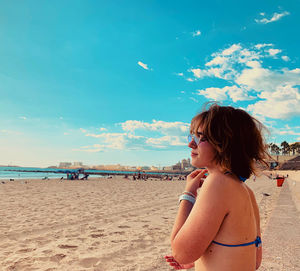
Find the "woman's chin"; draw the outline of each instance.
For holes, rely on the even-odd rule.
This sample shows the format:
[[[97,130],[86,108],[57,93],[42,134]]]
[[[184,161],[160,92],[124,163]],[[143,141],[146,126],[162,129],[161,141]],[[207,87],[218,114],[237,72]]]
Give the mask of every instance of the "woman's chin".
[[[205,165],[203,165],[198,161],[195,160],[197,159],[191,159],[191,165],[197,168],[205,167],[203,166]]]

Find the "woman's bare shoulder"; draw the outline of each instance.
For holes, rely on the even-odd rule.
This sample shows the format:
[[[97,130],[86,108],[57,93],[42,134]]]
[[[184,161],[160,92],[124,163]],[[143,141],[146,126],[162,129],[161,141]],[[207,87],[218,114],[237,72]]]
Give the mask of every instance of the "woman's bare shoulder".
[[[236,190],[238,187],[235,180],[229,176],[217,172],[218,173],[211,174],[208,176],[204,182],[201,190],[203,190],[208,193],[209,191],[212,197],[213,195],[219,199],[225,198],[227,203],[229,197],[230,199],[232,194],[236,193]]]
[[[245,186],[250,196],[252,201],[255,200],[255,195],[251,188],[245,184]]]

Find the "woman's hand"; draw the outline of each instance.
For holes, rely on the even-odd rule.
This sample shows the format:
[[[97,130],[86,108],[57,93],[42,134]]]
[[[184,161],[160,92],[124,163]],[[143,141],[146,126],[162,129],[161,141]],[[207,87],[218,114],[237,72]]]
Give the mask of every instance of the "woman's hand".
[[[195,195],[197,195],[197,191],[199,187],[201,187],[205,178],[206,178],[205,173],[209,172],[206,170],[208,169],[197,169],[188,175],[187,178],[185,190],[186,191],[193,193]]]
[[[175,260],[173,256],[165,256],[166,262],[176,270],[185,269],[189,269],[194,267],[194,263],[185,264],[181,264],[181,265]]]

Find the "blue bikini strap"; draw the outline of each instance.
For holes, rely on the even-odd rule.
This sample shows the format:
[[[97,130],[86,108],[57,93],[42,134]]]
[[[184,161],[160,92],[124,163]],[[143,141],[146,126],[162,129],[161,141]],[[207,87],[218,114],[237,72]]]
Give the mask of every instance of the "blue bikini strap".
[[[244,182],[248,179],[247,178],[239,176],[237,177],[243,182]]]
[[[254,244],[255,244],[256,247],[260,247],[262,242],[261,243],[261,239],[258,235],[256,239],[256,240],[252,242],[241,244],[235,245],[231,245],[220,243],[216,241],[213,241],[211,242],[222,246],[231,247],[239,247],[248,246]]]
[[[246,177],[238,176],[239,180],[243,182],[244,182],[248,179]],[[228,171],[227,171],[223,174],[227,175],[225,174],[232,174],[232,172]]]

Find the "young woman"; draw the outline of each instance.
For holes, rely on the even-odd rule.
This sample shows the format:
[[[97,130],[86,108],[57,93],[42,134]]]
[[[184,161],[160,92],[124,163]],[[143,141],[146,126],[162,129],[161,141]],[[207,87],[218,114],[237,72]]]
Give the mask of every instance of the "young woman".
[[[187,269],[195,266],[195,270],[224,271],[252,271],[259,268],[262,257],[261,239],[259,211],[254,194],[244,181],[254,173],[255,165],[259,163],[264,163],[263,159],[267,156],[265,145],[261,132],[263,127],[261,123],[242,110],[213,104],[208,110],[204,111],[193,118],[190,128],[189,143],[191,150],[191,162],[194,167],[200,168],[191,173],[187,178],[185,190],[180,197],[179,210],[172,230],[171,241],[172,255],[165,257],[167,262],[176,269]]]

